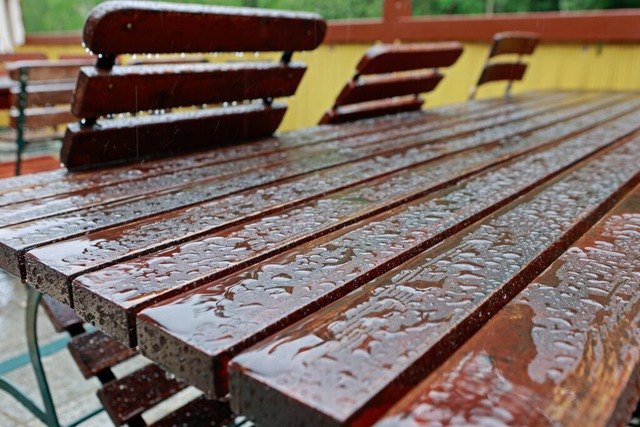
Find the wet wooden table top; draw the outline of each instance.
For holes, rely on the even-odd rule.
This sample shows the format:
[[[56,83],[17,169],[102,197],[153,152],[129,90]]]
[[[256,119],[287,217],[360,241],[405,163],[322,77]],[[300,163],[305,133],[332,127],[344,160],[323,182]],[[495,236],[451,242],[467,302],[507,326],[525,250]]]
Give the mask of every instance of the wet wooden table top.
[[[542,92],[520,95],[510,100],[484,100],[352,124],[316,127],[233,147],[104,170],[69,173],[63,170],[0,180],[0,266],[48,295],[74,307],[80,316],[129,346],[138,346],[143,354],[212,397],[229,399],[234,410],[264,425],[477,425],[618,424],[626,421],[640,394],[640,93]]]

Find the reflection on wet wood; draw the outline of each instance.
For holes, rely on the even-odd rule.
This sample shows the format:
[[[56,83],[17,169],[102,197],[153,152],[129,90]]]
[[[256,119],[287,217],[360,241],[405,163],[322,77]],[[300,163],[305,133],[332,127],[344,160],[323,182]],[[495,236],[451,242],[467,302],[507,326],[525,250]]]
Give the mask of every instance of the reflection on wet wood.
[[[628,143],[606,152],[578,168],[572,170],[449,239],[431,251],[427,251],[298,323],[273,335],[235,358],[229,367],[233,410],[255,417],[263,426],[308,421],[325,425],[368,424],[379,417],[400,396],[439,365],[595,222],[627,191],[640,182],[640,137],[636,137]],[[257,392],[261,399],[253,399]]]
[[[432,420],[454,419],[461,424],[471,425],[479,422],[506,425],[543,425],[583,426],[626,425],[636,403],[640,376],[640,188],[636,189],[569,249],[436,371],[414,389],[385,416],[377,426],[427,426]]]

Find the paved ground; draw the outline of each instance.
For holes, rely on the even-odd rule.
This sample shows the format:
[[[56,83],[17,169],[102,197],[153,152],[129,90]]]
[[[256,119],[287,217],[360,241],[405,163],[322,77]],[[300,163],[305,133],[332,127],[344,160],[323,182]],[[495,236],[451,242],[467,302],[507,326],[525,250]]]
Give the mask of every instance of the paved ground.
[[[60,351],[44,358],[45,369],[53,393],[58,415],[62,423],[66,424],[98,407],[99,403],[95,393],[100,383],[94,379],[88,380],[84,378],[71,358],[67,350],[64,348]],[[24,321],[26,301],[24,285],[0,271],[0,363],[27,352],[24,328]],[[0,390],[0,427],[27,426],[36,426],[43,425],[38,420],[7,394]],[[27,365],[8,373],[5,377],[28,393],[35,400],[41,405],[35,378],[31,366]],[[168,411],[179,406],[200,393],[194,389],[187,389],[162,406],[146,413],[144,417],[148,422],[159,418]],[[56,333],[45,314],[41,310],[38,320],[38,334],[41,346],[63,339],[66,335]],[[116,376],[120,377],[130,371],[145,364],[147,360],[139,356],[126,363],[116,371]],[[88,427],[99,427],[113,425],[107,415],[103,412],[81,425]]]

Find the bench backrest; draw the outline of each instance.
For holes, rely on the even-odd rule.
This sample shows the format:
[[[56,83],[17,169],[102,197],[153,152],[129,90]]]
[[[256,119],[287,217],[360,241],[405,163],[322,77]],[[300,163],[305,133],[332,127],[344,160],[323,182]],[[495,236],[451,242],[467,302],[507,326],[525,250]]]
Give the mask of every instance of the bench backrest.
[[[495,35],[490,49],[489,54],[477,83],[471,92],[470,99],[475,98],[478,87],[486,83],[498,81],[507,81],[508,83],[504,96],[509,96],[513,80],[522,80],[527,67],[526,63],[521,62],[522,55],[529,55],[533,53],[538,43],[538,35],[534,33],[524,32],[502,32]],[[516,62],[491,62],[490,60],[497,56],[506,54],[517,55]]]
[[[94,8],[85,24],[83,38],[85,45],[99,58],[95,67],[83,67],[80,74],[71,110],[81,123],[68,126],[60,158],[69,169],[123,162],[207,148],[270,135],[276,130],[286,112],[286,105],[272,102],[274,98],[293,95],[306,69],[305,64],[290,61],[293,51],[316,49],[326,33],[326,24],[318,14],[240,8],[147,2],[113,1],[103,3]],[[115,57],[122,54],[167,54],[229,52],[259,52],[266,51],[284,52],[280,61],[210,63],[152,64],[128,66],[114,65]],[[104,119],[123,114],[128,117],[113,120]],[[187,107],[187,111],[175,111],[180,107]]]
[[[456,42],[420,44],[386,44],[374,46],[367,51],[357,66],[354,76],[345,86],[338,96],[333,107],[325,114],[319,123],[324,124],[341,123],[366,118],[420,109],[424,101],[418,94],[433,91],[443,77],[438,68],[453,65],[462,53],[462,46]]]

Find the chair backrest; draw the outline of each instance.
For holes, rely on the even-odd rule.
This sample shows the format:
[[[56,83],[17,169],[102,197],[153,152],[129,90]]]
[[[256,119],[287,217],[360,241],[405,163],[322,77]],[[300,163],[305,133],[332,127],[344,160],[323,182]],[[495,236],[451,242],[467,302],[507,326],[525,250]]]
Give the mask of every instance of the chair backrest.
[[[443,77],[438,68],[453,65],[462,53],[462,45],[456,42],[446,42],[444,43],[416,44],[382,44],[371,47],[365,54],[357,66],[353,79],[347,83],[338,96],[333,107],[321,119],[320,124],[332,124],[420,109],[424,101],[418,94],[433,91]]]
[[[521,62],[522,55],[529,55],[533,53],[538,43],[538,35],[534,33],[524,32],[502,32],[495,35],[486,61],[478,81],[472,90],[470,95],[470,99],[475,98],[478,87],[486,83],[498,81],[508,81],[505,93],[505,97],[509,96],[513,80],[522,80],[528,64]],[[491,62],[492,58],[503,54],[517,55],[516,62]]]
[[[96,66],[81,69],[71,110],[81,123],[68,126],[60,158],[69,169],[102,165],[207,148],[270,135],[276,130],[286,112],[286,104],[272,102],[274,98],[293,95],[306,69],[305,64],[290,61],[293,51],[316,49],[326,33],[326,24],[318,14],[257,9],[149,2],[112,1],[102,3],[93,9],[85,24],[83,38],[85,46],[99,57]],[[125,66],[114,65],[116,56],[122,54],[169,54],[225,52],[262,52],[266,51],[284,52],[280,61],[209,63],[157,64]],[[122,119],[108,119],[113,115],[130,114]]]
[[[57,61],[45,60],[28,60],[13,62],[6,65],[9,76],[16,84],[11,90],[11,103],[10,126],[16,129],[20,126],[31,127],[56,126],[74,121],[74,117],[71,113],[69,105],[71,101],[77,78],[81,67],[91,64],[90,58],[82,60],[61,60]],[[54,109],[49,107],[65,104],[67,107]],[[30,114],[29,109],[33,108],[39,109]]]

